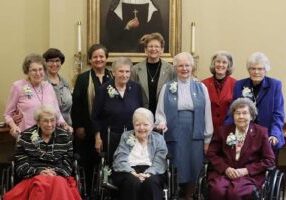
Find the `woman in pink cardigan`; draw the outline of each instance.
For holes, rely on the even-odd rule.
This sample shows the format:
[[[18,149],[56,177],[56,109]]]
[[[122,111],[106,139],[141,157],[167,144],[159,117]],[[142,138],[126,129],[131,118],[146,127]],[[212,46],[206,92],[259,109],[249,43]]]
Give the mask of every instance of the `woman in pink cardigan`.
[[[68,126],[60,113],[59,108],[58,102],[54,91],[52,86],[46,81],[44,81],[45,69],[45,62],[43,58],[39,55],[35,54],[29,54],[25,59],[22,66],[23,72],[27,75],[26,79],[15,81],[12,85],[6,107],[4,116],[5,118],[5,122],[11,127],[10,131],[11,135],[17,138],[22,131],[36,124],[33,114],[36,109],[42,105],[50,105],[54,107],[59,115],[58,120],[58,124],[72,132],[72,128]],[[21,121],[17,125],[13,119],[13,117],[17,111],[22,117]]]

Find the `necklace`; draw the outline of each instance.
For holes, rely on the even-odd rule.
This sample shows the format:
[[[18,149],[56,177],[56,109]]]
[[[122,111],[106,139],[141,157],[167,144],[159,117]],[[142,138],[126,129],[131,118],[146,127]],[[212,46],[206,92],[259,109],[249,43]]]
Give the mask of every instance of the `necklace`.
[[[35,92],[36,96],[42,106],[43,102],[43,88],[41,83],[40,88],[41,89],[36,90],[34,86],[32,84],[32,87]],[[41,91],[41,96],[39,96],[38,92],[39,94]]]
[[[157,75],[160,70],[161,66],[161,62],[159,61],[158,65],[157,63],[155,74],[152,76],[150,72],[148,67],[147,66],[147,71],[148,75],[151,79],[151,83],[153,83],[155,78],[156,78]]]

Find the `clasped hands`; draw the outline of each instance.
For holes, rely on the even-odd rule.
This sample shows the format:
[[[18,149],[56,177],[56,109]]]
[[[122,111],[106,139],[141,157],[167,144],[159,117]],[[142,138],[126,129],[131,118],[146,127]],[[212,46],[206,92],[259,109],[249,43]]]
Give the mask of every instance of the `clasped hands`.
[[[134,171],[132,171],[131,174],[138,178],[142,183],[143,181],[151,176],[149,173],[137,173]]]
[[[247,168],[241,168],[235,169],[231,167],[228,167],[225,171],[226,176],[231,179],[234,179],[248,175],[248,171]]]
[[[42,175],[47,176],[55,176],[58,174],[54,171],[55,170],[51,168],[47,168],[43,170],[38,174]]]

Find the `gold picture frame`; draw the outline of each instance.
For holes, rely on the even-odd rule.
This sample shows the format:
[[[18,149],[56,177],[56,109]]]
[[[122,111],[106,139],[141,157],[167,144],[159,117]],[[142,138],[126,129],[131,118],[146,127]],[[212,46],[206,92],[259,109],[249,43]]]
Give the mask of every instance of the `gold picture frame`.
[[[162,56],[163,59],[169,62],[172,62],[172,57],[181,51],[181,0],[153,0],[153,2],[162,2],[162,5],[166,7],[166,1],[170,2],[167,6],[169,10],[165,10],[164,12],[167,17],[165,30],[168,35],[167,39],[165,38],[167,43],[168,49],[165,48],[165,51]],[[87,0],[87,45],[88,47],[95,43],[100,43],[105,44],[101,40],[101,38],[103,23],[104,18],[106,18],[106,14],[103,14],[103,8],[104,4],[110,4],[110,2],[115,0]],[[112,52],[112,50],[109,54],[108,62],[113,62],[117,57],[124,56],[129,57],[134,63],[142,61],[146,57],[145,53],[135,52]]]

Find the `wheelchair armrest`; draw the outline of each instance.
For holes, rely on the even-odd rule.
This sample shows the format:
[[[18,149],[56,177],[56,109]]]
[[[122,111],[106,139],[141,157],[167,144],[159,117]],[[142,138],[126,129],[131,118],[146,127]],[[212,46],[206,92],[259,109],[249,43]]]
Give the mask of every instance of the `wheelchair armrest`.
[[[102,188],[103,186],[104,188],[113,190],[118,191],[119,190],[117,186],[116,186],[111,183],[107,182],[103,182],[102,184]]]

